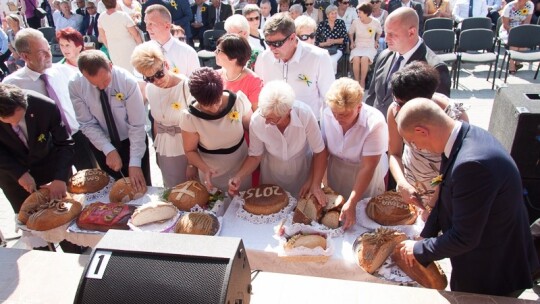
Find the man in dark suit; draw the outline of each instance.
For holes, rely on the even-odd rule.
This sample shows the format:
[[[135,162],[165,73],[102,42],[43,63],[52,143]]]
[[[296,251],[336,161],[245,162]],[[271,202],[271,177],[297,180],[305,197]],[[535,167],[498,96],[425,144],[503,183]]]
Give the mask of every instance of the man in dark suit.
[[[224,21],[229,17],[232,16],[233,12],[231,6],[228,4],[222,3],[221,0],[211,0],[212,4],[209,8],[209,28],[213,28],[215,23],[219,22]]]
[[[449,257],[452,265],[450,288],[455,291],[517,297],[525,289],[532,287],[532,276],[540,267],[533,245],[527,214],[523,200],[522,187],[519,172],[511,157],[497,140],[484,129],[451,119],[434,101],[420,97],[410,101],[403,106],[397,118],[397,124],[400,135],[416,149],[422,149],[442,154],[441,175],[436,178],[439,183],[439,199],[432,211],[421,234],[424,239],[419,241],[405,241],[398,245],[401,254],[410,266],[416,260],[424,266],[433,261]]]
[[[393,12],[397,9],[401,7],[409,7],[415,10],[419,17],[419,24],[420,32],[423,28],[423,22],[424,24],[423,15],[424,11],[423,13],[422,5],[418,2],[410,0],[391,0],[388,6],[388,12],[389,14]]]
[[[74,143],[63,124],[59,111],[54,102],[44,95],[28,90],[23,91],[16,86],[8,84],[0,84],[0,186],[13,208],[14,212],[18,213],[23,202],[30,194],[41,187],[50,189],[51,199],[60,199],[66,195],[66,182],[70,175],[74,152]]]
[[[85,6],[85,0],[76,0],[77,9],[76,10],[76,14],[78,14],[84,17],[87,13]]]
[[[81,34],[91,36],[96,38],[96,42],[99,35],[98,26],[98,20],[100,15],[97,11],[97,8],[94,2],[88,0],[86,7],[86,13],[83,18],[81,26]]]
[[[192,16],[193,16],[190,23],[191,29],[192,37],[189,41],[189,43],[192,47],[194,44],[193,39],[195,38],[199,40],[201,49],[204,49],[203,40],[203,34],[206,30],[210,29],[209,24],[209,5],[203,0],[195,0],[195,3],[191,6]]]
[[[389,88],[391,75],[405,65],[418,60],[427,62],[430,65],[435,67],[439,73],[440,83],[436,91],[450,97],[450,88],[451,82],[448,68],[445,63],[438,58],[420,39],[418,35],[418,14],[411,8],[400,7],[387,17],[385,24],[386,41],[388,46],[378,57],[374,69],[373,79],[364,97],[364,102],[377,108],[386,116],[388,108],[393,101],[391,89]]]

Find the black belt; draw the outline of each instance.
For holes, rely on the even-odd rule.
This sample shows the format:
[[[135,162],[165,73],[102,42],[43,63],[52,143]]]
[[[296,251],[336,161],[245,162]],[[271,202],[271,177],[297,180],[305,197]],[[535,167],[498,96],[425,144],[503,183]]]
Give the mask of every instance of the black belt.
[[[242,136],[240,141],[239,142],[239,143],[234,146],[227,148],[213,150],[209,150],[203,147],[199,144],[198,147],[199,151],[209,154],[230,154],[234,152],[241,146],[244,141],[244,136]]]

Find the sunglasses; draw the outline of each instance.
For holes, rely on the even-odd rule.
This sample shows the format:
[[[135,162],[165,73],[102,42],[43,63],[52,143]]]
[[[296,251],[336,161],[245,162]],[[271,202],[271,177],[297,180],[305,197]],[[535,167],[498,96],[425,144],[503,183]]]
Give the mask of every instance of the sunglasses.
[[[162,69],[156,72],[153,76],[148,76],[150,77],[143,76],[143,80],[146,82],[150,83],[154,83],[155,80],[162,79],[165,75],[164,68],[162,68]]]
[[[305,3],[306,6],[310,6],[314,5],[314,3]]]
[[[298,36],[301,41],[305,41],[309,39],[314,39],[316,35],[316,33],[312,33],[310,34],[298,35]]]
[[[340,3],[348,5],[350,2],[348,1],[344,1]]]
[[[254,17],[252,17],[246,18],[246,19],[251,22],[252,21],[259,21],[260,17],[258,16]]]
[[[292,33],[290,34],[282,40],[274,41],[269,41],[265,39],[265,42],[268,46],[278,48],[282,47],[288,39],[292,34]]]

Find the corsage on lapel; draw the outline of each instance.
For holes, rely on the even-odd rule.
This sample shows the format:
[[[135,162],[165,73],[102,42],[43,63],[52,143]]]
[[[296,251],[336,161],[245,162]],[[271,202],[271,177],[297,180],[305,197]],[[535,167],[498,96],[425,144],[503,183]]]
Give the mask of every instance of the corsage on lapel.
[[[432,179],[430,184],[431,184],[432,187],[434,187],[442,183],[443,181],[443,175],[441,175],[443,174],[439,175]]]
[[[305,82],[308,86],[309,87],[312,83],[311,79],[310,81],[307,75],[303,74],[299,74],[298,77],[298,79]]]
[[[175,0],[171,0],[170,3],[171,6],[176,10],[177,10],[178,5]]]
[[[115,90],[115,93],[110,96],[116,97],[115,98],[119,101],[124,101],[125,99],[125,95],[122,93]]]
[[[44,134],[43,133],[39,135],[37,139],[38,142],[41,143],[45,142],[46,138]]]

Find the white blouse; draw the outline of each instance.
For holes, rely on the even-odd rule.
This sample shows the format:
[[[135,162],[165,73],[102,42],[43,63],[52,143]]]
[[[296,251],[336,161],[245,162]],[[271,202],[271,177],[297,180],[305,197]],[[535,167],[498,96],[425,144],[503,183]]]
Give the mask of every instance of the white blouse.
[[[387,152],[389,138],[387,125],[384,117],[380,111],[366,104],[362,104],[360,111],[359,117],[355,125],[344,134],[342,128],[334,117],[329,107],[325,108],[323,112],[322,123],[322,132],[324,140],[328,149],[331,154],[343,160],[346,160],[352,163],[359,163],[361,156],[368,156],[381,155]]]
[[[290,112],[291,120],[284,133],[280,132],[277,126],[265,123],[265,119],[261,115],[260,110],[258,110],[252,115],[250,125],[250,135],[249,156],[260,156],[266,151],[273,156],[283,160],[287,160],[302,152],[307,141],[311,149],[314,153],[318,153],[322,152],[325,146],[316,118],[308,105],[299,101],[295,101]]]

